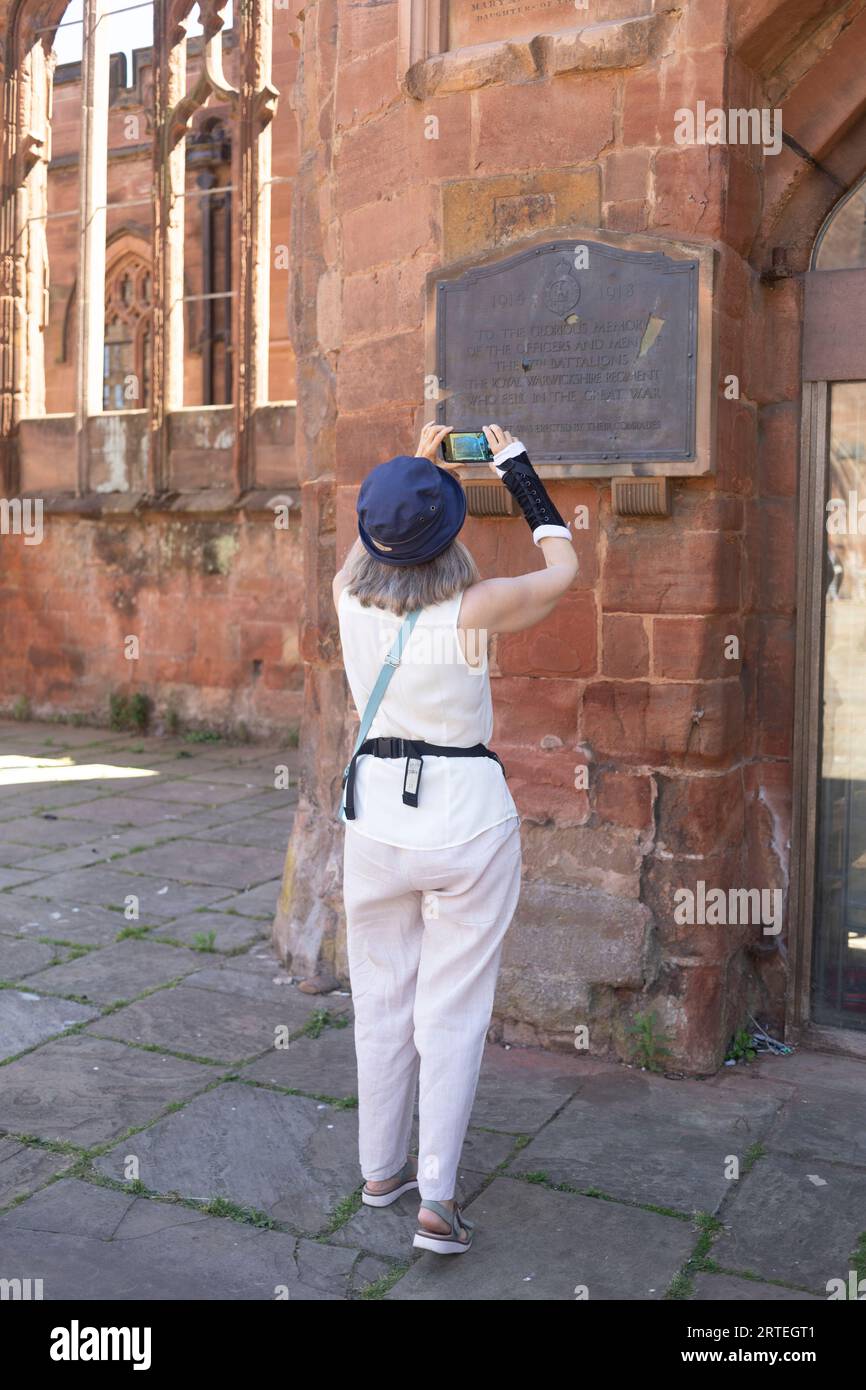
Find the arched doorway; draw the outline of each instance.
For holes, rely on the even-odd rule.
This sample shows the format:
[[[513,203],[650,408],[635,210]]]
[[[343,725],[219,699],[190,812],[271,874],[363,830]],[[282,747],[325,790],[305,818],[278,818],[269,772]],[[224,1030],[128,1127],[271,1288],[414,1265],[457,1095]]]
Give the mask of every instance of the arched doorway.
[[[801,473],[798,620],[798,712],[800,759],[795,797],[799,802],[799,929],[797,939],[795,1020],[818,1038],[866,1052],[866,178],[835,205],[816,238],[806,279],[803,351],[803,452]]]

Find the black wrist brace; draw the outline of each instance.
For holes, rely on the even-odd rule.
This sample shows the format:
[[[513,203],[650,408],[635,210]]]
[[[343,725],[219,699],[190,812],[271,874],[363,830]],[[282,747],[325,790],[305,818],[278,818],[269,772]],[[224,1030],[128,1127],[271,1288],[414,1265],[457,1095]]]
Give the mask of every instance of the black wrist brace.
[[[520,507],[533,535],[536,545],[547,535],[560,535],[566,539],[572,539],[567,526],[548,494],[544,485],[530,461],[524,447],[520,441],[514,441],[494,456],[494,464],[504,484]]]

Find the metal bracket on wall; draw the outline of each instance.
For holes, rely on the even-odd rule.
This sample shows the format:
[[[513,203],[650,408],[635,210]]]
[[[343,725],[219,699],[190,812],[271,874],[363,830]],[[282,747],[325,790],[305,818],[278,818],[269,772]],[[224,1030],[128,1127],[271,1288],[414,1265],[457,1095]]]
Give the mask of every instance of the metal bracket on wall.
[[[671,511],[671,493],[669,480],[666,476],[642,477],[616,477],[611,480],[611,496],[613,514],[623,516],[669,516]]]

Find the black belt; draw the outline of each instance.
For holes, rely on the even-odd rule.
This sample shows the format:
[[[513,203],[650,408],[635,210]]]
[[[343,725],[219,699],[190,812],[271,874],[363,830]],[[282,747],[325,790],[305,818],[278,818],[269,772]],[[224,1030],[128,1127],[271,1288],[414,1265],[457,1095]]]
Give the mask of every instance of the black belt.
[[[418,791],[424,755],[450,757],[485,757],[495,760],[505,770],[497,754],[481,743],[468,747],[435,745],[426,741],[384,737],[366,740],[353,756],[344,773],[343,784],[346,790],[345,801],[345,814],[347,820],[355,819],[354,788],[356,761],[361,754],[369,754],[382,758],[403,758],[407,760],[402,799],[404,804],[418,807]]]

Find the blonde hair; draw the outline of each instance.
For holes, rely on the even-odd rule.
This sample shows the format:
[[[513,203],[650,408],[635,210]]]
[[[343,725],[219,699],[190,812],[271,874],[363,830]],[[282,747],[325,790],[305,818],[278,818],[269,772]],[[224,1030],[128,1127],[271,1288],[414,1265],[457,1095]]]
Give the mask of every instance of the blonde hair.
[[[465,545],[456,537],[444,551],[430,561],[414,565],[395,565],[383,563],[362,549],[351,563],[347,588],[365,606],[380,606],[400,616],[413,610],[446,601],[480,580],[480,573],[473,557]]]

